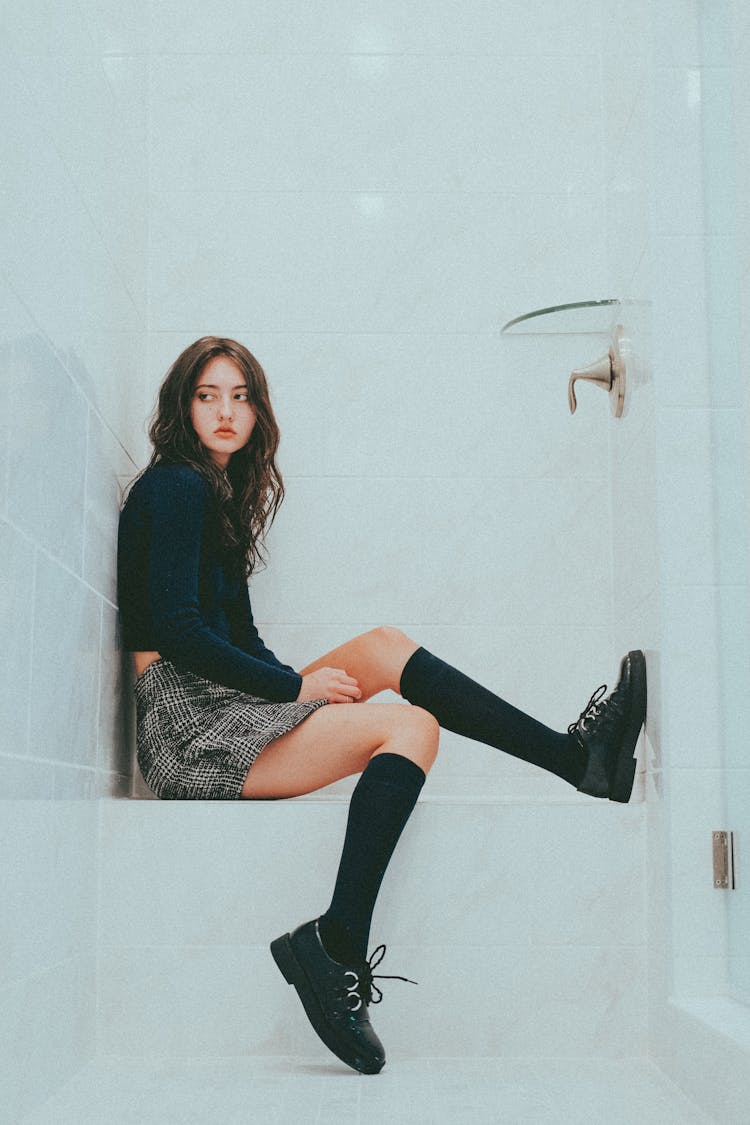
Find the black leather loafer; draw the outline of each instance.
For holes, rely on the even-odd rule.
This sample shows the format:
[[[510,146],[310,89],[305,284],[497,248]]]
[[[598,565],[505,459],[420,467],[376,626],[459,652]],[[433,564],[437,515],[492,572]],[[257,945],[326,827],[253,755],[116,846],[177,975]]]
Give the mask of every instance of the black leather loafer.
[[[606,690],[606,683],[597,688],[577,721],[568,727],[568,732],[576,736],[580,744],[588,753],[588,764],[577,791],[623,803],[630,801],[637,763],[634,754],[636,743],[646,715],[647,692],[645,656],[641,650],[632,650],[622,659],[620,670],[620,678],[614,690],[605,700],[600,697]]]
[[[332,959],[323,947],[317,918],[272,941],[270,948],[274,960],[288,983],[295,987],[310,1022],[320,1039],[338,1058],[357,1071],[367,1074],[379,1073],[385,1062],[385,1051],[369,1021],[368,1004],[372,999],[372,966],[367,963],[357,966],[346,966]]]

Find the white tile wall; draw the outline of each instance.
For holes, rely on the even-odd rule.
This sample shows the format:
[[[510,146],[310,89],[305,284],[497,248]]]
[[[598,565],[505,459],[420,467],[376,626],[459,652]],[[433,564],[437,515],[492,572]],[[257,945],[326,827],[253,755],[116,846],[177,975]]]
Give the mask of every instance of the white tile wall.
[[[147,415],[151,405],[146,393],[147,339],[142,331],[111,332],[95,326],[90,330],[80,331],[74,341],[56,349],[58,355],[92,406],[101,423],[101,429],[107,429],[116,437],[128,455],[127,479],[131,478],[136,468],[146,464],[150,448],[147,438]]]
[[[531,193],[594,193],[601,183],[599,103],[589,97],[592,56],[571,69],[568,58],[548,59],[543,68],[530,56],[505,57],[499,66],[496,55],[420,54],[343,55],[326,53],[258,54],[205,55],[201,70],[186,69],[182,55],[154,55],[151,130],[152,183],[155,190],[172,192],[261,191],[438,193],[470,191],[515,192],[522,181]],[[568,127],[550,132],[541,146],[538,136],[548,128],[551,104]]]
[[[712,442],[710,411],[706,408],[659,407],[656,416],[656,468],[660,485],[657,495],[657,512],[662,576],[668,584],[699,585],[716,581],[716,546],[714,530],[714,505],[711,450]]]
[[[9,1121],[20,1121],[23,1112],[41,1102],[93,1053],[94,1037],[96,890],[96,807],[94,801],[38,800],[3,800],[0,833],[3,879],[3,910],[0,928],[3,955],[0,982],[0,1002],[3,1011],[0,1071],[4,1109]]]
[[[97,0],[96,5],[90,5],[87,10],[88,30],[95,49],[103,58],[108,69],[110,62],[118,62],[117,56],[125,54],[130,57],[149,54],[151,6],[149,0],[135,0],[125,9],[114,0]],[[140,96],[144,96],[145,91],[140,91]]]
[[[655,587],[658,570],[657,507],[653,475],[655,454],[653,427],[643,427],[624,451],[618,450],[617,458],[613,463],[612,494],[612,578],[617,616],[622,618],[633,612],[643,600],[649,597]],[[631,392],[635,398],[642,388],[631,387]]]
[[[50,761],[97,765],[96,707],[90,707],[91,683],[98,683],[100,617],[106,605],[112,614],[118,478],[133,472],[139,437],[128,432],[134,413],[143,424],[144,231],[105,199],[114,190],[119,201],[137,200],[140,215],[145,194],[145,72],[142,60],[128,69],[126,56],[107,78],[83,13],[33,4],[22,13],[4,13],[7,35],[3,40],[2,97],[9,125],[2,135],[5,200],[0,235],[5,253],[2,285],[3,383],[7,388],[0,502],[16,585],[6,588],[2,613],[24,627],[14,632],[27,656],[14,655],[12,676],[18,679],[16,717],[11,736],[16,754],[43,753]],[[24,679],[34,652],[33,745],[28,749],[22,729],[28,694]],[[97,200],[106,206],[106,215],[97,215]],[[58,684],[59,698],[44,688]]]
[[[267,540],[275,564],[253,578],[260,619],[305,620],[321,624],[361,620],[363,605],[372,623],[399,621],[420,624],[583,624],[608,619],[609,546],[598,506],[602,502],[600,486],[552,481],[504,481],[500,491],[496,481],[469,477],[459,482],[449,475],[441,478],[372,479],[337,478],[335,492],[323,477],[298,478]],[[346,542],[346,555],[332,553],[331,543]],[[314,513],[314,531],[308,527],[309,514]],[[319,500],[330,489],[326,502]]]
[[[727,1023],[710,1025],[681,1007],[693,998],[724,991],[734,966],[725,955],[734,922],[743,933],[743,899],[712,888],[710,832],[725,825],[743,832],[747,808],[734,798],[743,791],[727,768],[742,741],[742,706],[733,705],[732,690],[741,681],[747,645],[746,552],[743,534],[747,501],[747,438],[744,385],[737,376],[739,301],[743,233],[735,243],[733,222],[741,220],[741,207],[735,208],[728,63],[731,46],[742,42],[742,28],[729,35],[727,17],[733,5],[695,3],[665,5],[653,11],[653,54],[657,77],[653,135],[651,209],[656,260],[653,287],[660,593],[664,628],[660,683],[662,759],[665,769],[649,819],[649,854],[655,858],[650,877],[650,1045],[670,1074],[722,1120],[741,1121],[743,1112],[733,1090],[747,1089],[746,1055]],[[718,1099],[723,1052],[732,1058],[734,1089]],[[735,61],[736,89],[746,85],[745,63]],[[737,145],[738,169],[742,167],[742,144]]]
[[[26,755],[28,744],[29,692],[30,684],[29,638],[31,633],[34,577],[34,550],[32,544],[11,525],[3,521],[0,525],[0,542],[2,546],[5,597],[0,605],[1,630],[4,641],[2,648],[3,681],[6,686],[0,706],[1,742],[3,754]]]
[[[34,975],[15,982],[0,994],[4,1018],[0,1030],[0,1077],[7,1120],[20,1122],[66,1082],[94,1053],[96,960],[89,952],[38,970]]]
[[[423,796],[403,835],[384,884],[373,921],[372,943],[387,942],[389,969],[420,982],[391,989],[377,1016],[394,1051],[404,1055],[446,1054],[623,1056],[643,1050],[645,1027],[643,825],[640,810],[580,799],[578,808],[488,803],[472,806],[436,803]],[[295,1016],[294,999],[270,960],[267,944],[272,937],[320,913],[327,903],[347,816],[346,801],[294,801],[283,804],[102,804],[102,960],[99,1042],[106,1053],[135,1055],[161,1054],[302,1053],[311,1048],[309,1029]],[[221,864],[206,863],[221,821]],[[278,848],[279,833],[301,847]],[[423,1011],[452,1014],[425,1021]]]
[[[31,640],[33,658],[31,692],[30,752],[35,756],[95,767],[97,742],[97,710],[94,704],[99,658],[100,602],[94,592],[73,575],[57,566],[44,555],[38,559],[34,627]],[[61,662],[60,653],[66,654]]]
[[[551,808],[523,803],[474,802],[468,817],[459,797],[450,802],[432,801],[431,778],[398,846],[398,857],[386,879],[378,902],[373,937],[402,944],[513,944],[518,934],[534,944],[641,945],[644,925],[642,812],[576,795],[575,804]],[[107,862],[102,869],[101,947],[111,950],[126,945],[217,945],[261,944],[280,927],[294,925],[322,911],[336,870],[347,817],[346,800],[297,800],[282,808],[265,802],[236,806],[210,804],[104,804],[102,826]],[[225,862],[220,870],[203,862],[207,838],[214,830],[221,819]],[[278,815],[286,817],[286,834],[305,843],[303,856],[296,847],[278,853]],[[169,841],[180,839],[178,865]],[[614,832],[620,847],[603,846]],[[565,865],[566,879],[560,880],[560,862]],[[228,912],[227,901],[235,894],[234,907]],[[272,877],[275,892],[266,893]]]
[[[405,983],[400,994],[391,989],[377,1015],[377,1028],[394,1056],[456,1055],[533,1055],[621,1057],[643,1049],[645,967],[638,951],[625,949],[486,945],[482,947],[410,947],[394,945],[388,948],[388,962],[397,971],[419,981],[420,991]],[[99,1042],[106,1053],[138,1057],[204,1055],[222,1056],[236,1053],[239,1043],[246,1054],[306,1054],[315,1049],[315,1036],[298,1012],[299,1003],[274,966],[266,947],[245,946],[193,947],[180,951],[136,948],[117,955],[103,955]],[[450,1019],[424,1020],[424,1007],[450,1014]],[[629,988],[620,990],[613,986],[614,974],[627,974]],[[582,992],[580,963],[584,958],[590,991]],[[466,1000],[475,994],[487,998],[483,1004]]]
[[[750,671],[750,657],[746,624],[748,620],[747,587],[727,585],[719,588],[717,613],[719,618],[719,629],[722,640],[720,685],[721,697],[721,714],[724,751],[723,760],[728,771],[741,770],[747,767],[748,702],[745,689]]]
[[[655,60],[659,65],[668,66],[700,65],[702,58],[702,49],[700,27],[702,6],[699,0],[669,0],[650,12],[653,39],[651,44]]]
[[[8,9],[3,12],[3,26],[9,47],[18,53],[45,55],[56,57],[70,55],[85,57],[94,51],[94,43],[89,34],[86,12],[75,0],[63,0],[58,5],[51,0],[34,0],[21,11]]]
[[[306,12],[289,0],[281,0],[272,13],[258,0],[240,8],[233,0],[217,0],[209,24],[201,18],[200,11],[190,11],[171,0],[151,7],[152,50],[177,54],[255,51],[259,52],[376,55],[396,53],[421,54],[491,54],[499,56],[578,56],[589,53],[606,31],[605,16],[619,7],[586,0],[565,0],[552,10],[541,0],[525,3],[515,0],[498,7],[479,4],[459,11],[449,5],[436,6],[424,0],[405,7],[396,0],[387,0],[375,10],[365,3],[342,0],[322,0]]]
[[[724,809],[724,796],[720,780],[713,777],[710,768],[675,768],[670,771],[670,829],[672,861],[672,947],[676,962],[681,956],[725,957],[727,936],[727,896],[714,889],[711,858],[712,832],[721,826]],[[722,991],[726,969],[724,964],[716,991]]]
[[[729,965],[729,994],[746,1005],[750,1000],[750,959],[748,955],[746,940],[750,910],[747,896],[734,894],[729,897],[726,905],[727,913]],[[740,812],[750,808],[750,771],[744,761],[738,766],[727,771],[727,788],[732,797],[731,810]],[[744,823],[739,819],[734,823],[735,867],[738,874],[744,867],[747,850],[747,840]]]
[[[655,229],[662,236],[685,235],[688,231],[702,231],[704,212],[704,197],[702,167],[702,129],[701,104],[703,75],[699,66],[672,66],[666,64],[657,68],[654,75],[654,93],[653,142],[658,153],[669,152],[669,159],[661,162],[659,190],[653,201]],[[685,275],[676,275],[675,280],[680,280]]]
[[[68,945],[61,973],[49,949],[37,950],[33,981],[17,961],[5,988],[7,1089],[20,1116],[93,1051],[92,797],[127,791],[127,756],[117,712],[127,707],[113,604],[114,483],[146,460],[143,418],[161,376],[181,348],[204,332],[236,334],[265,362],[282,426],[289,497],[269,540],[273,565],[252,586],[259,624],[281,656],[308,659],[380,620],[423,631],[420,640],[553,725],[564,725],[626,647],[646,647],[650,676],[648,830],[637,809],[610,811],[623,847],[614,848],[603,808],[551,801],[551,782],[464,740],[449,739],[434,780],[510,778],[543,806],[473,805],[483,856],[519,852],[538,870],[544,892],[504,914],[485,877],[472,886],[479,907],[489,896],[500,941],[482,943],[471,918],[452,915],[456,931],[476,940],[460,974],[449,942],[429,945],[442,999],[486,981],[488,957],[509,1022],[479,1019],[467,1031],[466,1050],[539,1051],[539,1025],[529,1018],[529,994],[548,1011],[542,1046],[615,1056],[645,1050],[647,980],[652,1050],[659,1051],[667,989],[711,981],[715,902],[699,888],[703,832],[718,804],[695,805],[720,760],[710,721],[718,700],[717,669],[689,663],[697,621],[715,648],[714,581],[724,622],[735,604],[727,580],[742,570],[742,546],[716,566],[713,536],[699,535],[716,514],[709,484],[715,450],[741,433],[724,329],[734,268],[725,224],[707,223],[701,159],[707,117],[729,104],[702,64],[724,62],[728,43],[695,0],[673,0],[658,7],[577,1],[486,6],[321,3],[311,6],[214,3],[210,21],[180,5],[34,3],[3,13],[0,89],[7,125],[0,140],[2,364],[14,416],[29,409],[37,435],[3,421],[0,527],[11,568],[0,620],[29,642],[6,651],[17,703],[5,728],[5,796],[52,796],[49,824],[58,832],[69,804],[74,835],[60,835],[56,861],[84,884],[57,900]],[[286,1041],[265,954],[216,904],[214,924],[235,929],[220,946],[106,947],[100,1013],[107,1048],[133,1049],[121,1027],[154,1044],[168,996],[181,996],[166,1045],[184,1051],[184,1026],[198,1027],[211,1051],[252,1042],[236,983],[248,974],[273,1027],[258,1051]],[[631,413],[618,430],[594,390],[570,420],[563,400],[568,371],[593,359],[579,339],[499,339],[502,321],[542,304],[609,295],[653,302],[653,349],[634,306],[626,319],[638,353]],[[570,851],[575,911],[526,839],[542,810]],[[41,1011],[50,984],[67,1036],[51,1021],[31,1079],[28,1013]],[[420,999],[405,984],[384,1023],[406,1054]],[[425,934],[392,903],[398,938],[388,958],[415,956]],[[629,901],[633,944],[598,944],[620,913],[616,898]],[[725,524],[737,521],[742,499],[726,488],[732,465],[719,462]],[[156,893],[145,862],[122,875],[133,896]],[[688,724],[675,668],[706,707]],[[198,965],[205,1010],[179,988],[191,963]],[[648,965],[642,955],[645,880],[636,871],[648,843]],[[576,866],[592,816],[607,839]],[[172,927],[192,923],[166,873]],[[734,4],[736,73],[750,29]],[[739,155],[737,216],[745,215],[746,160]],[[728,179],[706,183],[727,216]],[[659,864],[667,838],[686,866]],[[595,986],[581,999],[581,950]],[[544,903],[566,940],[547,938]],[[692,910],[699,919],[695,946],[683,940]],[[735,110],[743,121],[745,82],[735,81]],[[429,811],[450,822],[456,807],[436,801]],[[601,61],[614,41],[621,48],[611,71]],[[555,654],[578,645],[557,677]],[[434,1027],[430,1044],[446,1050],[445,1031]],[[34,891],[19,910],[43,908]],[[346,560],[330,553],[346,535]],[[508,897],[507,861],[497,880]]]
[[[120,479],[133,473],[133,463],[118,440],[92,409],[89,413],[87,467],[85,497],[85,534],[83,575],[88,584],[111,605],[116,605],[116,578],[112,558],[112,546],[116,543],[120,498]]]
[[[16,422],[9,427],[7,516],[24,532],[67,568],[80,575],[82,569],[86,459],[87,403],[44,340],[37,334],[16,340],[8,358],[7,373],[11,411]]]
[[[741,277],[744,256],[741,245],[735,235],[717,234],[706,238],[706,276],[710,302],[711,322],[709,326],[709,339],[711,354],[711,401],[714,407],[736,408],[747,400],[744,386],[738,378],[740,367],[739,347],[742,324],[741,297]]]
[[[114,567],[118,476],[132,471],[141,451],[133,418],[142,424],[144,391],[146,242],[145,59],[122,56],[103,64],[88,5],[32,3],[20,10],[3,10],[0,40],[0,100],[4,125],[0,142],[0,261],[0,379],[3,389],[0,519],[4,583],[0,596],[5,686],[1,727],[3,887],[0,1082],[7,1121],[19,1121],[94,1054],[96,979],[97,793],[124,790],[122,736],[116,736],[120,673],[116,650]]]
[[[654,292],[664,294],[663,300],[654,300],[654,333],[656,374],[655,385],[658,406],[668,409],[706,407],[709,402],[708,331],[706,319],[705,243],[702,235],[686,234],[663,236],[656,234],[656,248]],[[681,433],[683,426],[679,425],[669,428]]]
[[[663,591],[663,651],[662,684],[665,699],[669,701],[666,729],[668,733],[663,764],[676,768],[693,767],[719,768],[722,761],[722,744],[717,736],[721,723],[721,697],[717,611],[717,590],[711,587],[674,585]]]
[[[92,844],[96,837],[96,807],[94,801],[57,800],[3,801],[2,840],[4,883],[3,940],[4,954],[0,987],[6,988],[58,963],[89,952],[96,913],[96,878],[97,856]]]
[[[102,262],[100,268],[110,270],[112,283],[106,292],[106,316],[91,321],[91,326],[111,325],[115,304],[122,304],[122,317],[135,329],[138,324],[130,319],[133,305],[143,319],[146,303],[144,257],[147,217],[145,184],[142,179],[145,168],[144,157],[147,64],[144,58],[128,56],[102,59],[95,54],[60,56],[52,67],[48,56],[21,55],[18,60],[23,85],[61,163],[65,179],[70,181],[88,214],[85,225],[99,233],[110,263]]]
[[[572,297],[601,295],[607,279],[601,257],[603,212],[601,194],[576,192],[527,195],[491,191],[461,192],[269,191],[256,185],[252,190],[199,192],[154,191],[151,198],[152,304],[155,330],[181,331],[192,324],[198,337],[208,324],[219,334],[227,323],[243,326],[243,340],[252,350],[253,334],[259,329],[276,331],[395,332],[495,332],[509,315]],[[335,246],[334,266],[326,264]]]

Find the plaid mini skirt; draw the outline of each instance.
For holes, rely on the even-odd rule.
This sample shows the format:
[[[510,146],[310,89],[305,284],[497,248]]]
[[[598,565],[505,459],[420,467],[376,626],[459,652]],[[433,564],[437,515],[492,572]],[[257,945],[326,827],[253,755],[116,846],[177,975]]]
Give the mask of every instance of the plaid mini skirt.
[[[146,785],[159,799],[239,800],[247,773],[264,747],[302,722],[308,715],[329,702],[324,698],[299,702],[274,702],[218,684],[161,658],[148,666],[135,682],[137,762]]]

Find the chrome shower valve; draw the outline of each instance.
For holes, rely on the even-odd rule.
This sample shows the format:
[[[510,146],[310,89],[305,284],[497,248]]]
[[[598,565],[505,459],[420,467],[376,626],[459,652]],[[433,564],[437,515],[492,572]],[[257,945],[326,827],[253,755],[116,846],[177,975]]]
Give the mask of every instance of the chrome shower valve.
[[[617,417],[622,417],[625,399],[626,377],[626,366],[621,347],[623,335],[623,326],[618,324],[613,331],[612,343],[607,354],[585,368],[573,371],[570,376],[568,387],[568,401],[571,414],[575,412],[577,403],[574,385],[577,380],[588,381],[608,391],[613,414]]]

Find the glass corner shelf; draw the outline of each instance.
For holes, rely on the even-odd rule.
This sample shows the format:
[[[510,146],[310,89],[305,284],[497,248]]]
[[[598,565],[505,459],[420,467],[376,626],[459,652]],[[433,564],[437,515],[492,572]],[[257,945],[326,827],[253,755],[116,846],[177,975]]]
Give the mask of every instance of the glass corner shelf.
[[[611,298],[607,299],[573,302],[537,309],[509,320],[501,329],[501,334],[594,334],[609,333],[617,316],[617,309],[621,303],[620,299]]]

